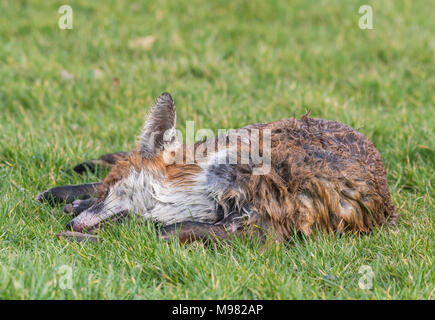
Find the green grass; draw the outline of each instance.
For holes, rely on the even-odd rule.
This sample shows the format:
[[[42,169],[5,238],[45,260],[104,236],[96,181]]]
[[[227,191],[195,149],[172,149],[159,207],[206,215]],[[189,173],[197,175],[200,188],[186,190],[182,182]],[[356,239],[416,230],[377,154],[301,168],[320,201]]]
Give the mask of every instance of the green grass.
[[[137,299],[212,299],[434,299],[434,226],[435,110],[434,87],[435,15],[426,1],[217,1],[213,3],[199,0],[173,1],[29,1],[8,0],[0,2],[0,299],[104,298]],[[197,128],[234,128],[257,122],[273,121],[310,111],[312,116],[337,120],[359,129],[371,139],[383,155],[394,203],[400,213],[397,228],[390,230],[381,228],[366,236],[322,236],[318,238],[297,239],[285,244],[270,243],[266,251],[260,254],[261,242],[247,239],[208,247],[197,244],[187,246],[157,241],[150,226],[130,222],[105,231],[103,245],[60,242],[53,235],[63,230],[68,218],[62,214],[61,206],[52,208],[33,199],[37,193],[50,187],[103,179],[104,173],[77,176],[69,169],[77,163],[110,152],[132,149],[146,113],[155,98],[163,91],[171,92],[178,107],[178,126],[183,131],[186,120],[194,120]],[[74,9],[74,30],[60,30],[57,25],[59,6],[68,2]],[[358,6],[367,3],[373,6],[374,30],[358,29]],[[374,271],[373,290],[363,290],[358,287],[359,270],[365,264]],[[129,47],[129,41],[152,34],[157,38],[150,50]],[[72,268],[72,289],[60,289],[63,264]],[[65,80],[62,70],[75,76]],[[119,86],[114,85],[114,78],[119,79]]]

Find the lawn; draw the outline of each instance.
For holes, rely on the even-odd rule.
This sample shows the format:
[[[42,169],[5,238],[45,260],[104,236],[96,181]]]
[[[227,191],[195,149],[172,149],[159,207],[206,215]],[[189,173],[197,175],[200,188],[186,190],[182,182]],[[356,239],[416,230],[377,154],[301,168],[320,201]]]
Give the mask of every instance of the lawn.
[[[0,299],[363,299],[435,299],[434,253],[435,135],[435,69],[435,14],[426,1],[267,1],[257,0],[235,1],[29,1],[7,0],[0,3]],[[179,127],[184,133],[186,120],[194,120],[196,128],[226,129],[302,115],[308,111],[314,117],[338,120],[360,130],[372,140],[383,156],[394,204],[401,215],[394,229],[380,228],[368,235],[324,236],[293,240],[283,244],[268,241],[267,250],[257,239],[242,239],[206,247],[200,244],[183,246],[174,241],[165,244],[157,239],[151,226],[131,221],[104,231],[102,244],[60,242],[54,235],[63,230],[69,218],[62,213],[62,205],[54,208],[35,200],[36,193],[55,186],[102,180],[105,171],[79,176],[70,169],[77,163],[106,153],[133,149],[145,115],[156,97],[163,91],[169,91],[176,101]],[[58,28],[58,7],[67,3],[73,8],[73,30]],[[373,6],[373,30],[360,30],[358,9],[363,3]],[[372,283],[371,289],[359,288],[365,280]]]

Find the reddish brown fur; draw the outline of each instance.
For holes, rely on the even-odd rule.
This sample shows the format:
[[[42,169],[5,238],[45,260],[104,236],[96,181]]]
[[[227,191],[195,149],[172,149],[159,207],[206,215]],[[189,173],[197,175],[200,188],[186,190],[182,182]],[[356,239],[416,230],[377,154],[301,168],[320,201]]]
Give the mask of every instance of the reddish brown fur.
[[[280,240],[286,239],[296,230],[310,235],[314,230],[318,229],[328,232],[339,231],[367,232],[377,225],[394,221],[396,217],[389,193],[384,166],[380,154],[366,136],[341,123],[303,116],[300,120],[292,119],[283,120],[265,125],[258,125],[262,129],[272,129],[272,170],[267,175],[253,175],[248,172],[240,176],[239,181],[248,192],[242,195],[227,194],[222,201],[237,197],[237,201],[252,204],[253,210],[258,213],[250,220],[249,225],[273,230]]]
[[[295,231],[310,235],[316,230],[328,232],[342,231],[365,232],[388,221],[393,222],[396,217],[389,193],[384,166],[380,154],[366,136],[341,123],[304,116],[300,119],[288,119],[266,124],[259,124],[246,127],[245,129],[270,129],[272,133],[271,158],[272,167],[270,173],[263,175],[252,175],[252,166],[237,165],[237,184],[243,192],[229,188],[217,201],[223,208],[230,202],[235,203],[238,208],[247,207],[253,212],[248,222],[248,227],[274,232],[279,240],[287,239]],[[127,160],[118,162],[106,178],[99,192],[102,198],[109,187],[127,176],[132,168],[139,170],[145,167],[156,174],[163,174],[167,182],[186,187],[194,183],[193,177],[202,170],[197,164],[176,164],[166,165],[161,154],[152,159],[145,159],[135,150]],[[200,143],[195,145],[195,149],[199,147]]]
[[[176,223],[184,224],[182,235],[185,239],[208,238],[208,234],[226,238],[227,234],[258,230],[275,234],[278,240],[288,239],[295,231],[309,235],[318,230],[325,232],[366,232],[379,225],[394,221],[396,217],[387,184],[385,169],[380,154],[366,136],[341,123],[304,116],[300,119],[288,119],[266,124],[254,124],[220,137],[194,145],[194,154],[203,157],[188,165],[187,145],[179,149],[175,127],[176,121],[175,103],[169,93],[163,93],[156,101],[148,116],[136,150],[130,153],[115,153],[75,166],[76,173],[92,170],[98,165],[109,166],[112,170],[99,188],[99,198],[96,202],[88,201],[89,208],[69,223],[75,231],[96,226],[102,218],[123,216],[127,210],[137,209],[165,224]],[[96,184],[80,186],[65,186],[47,191],[37,196],[40,200],[52,198],[57,201],[70,200],[76,197],[93,196]],[[144,169],[148,175],[140,175],[136,182],[136,174],[119,186],[118,193],[114,187],[114,197],[125,194],[123,188],[127,188],[130,196],[112,210],[108,212],[103,202],[110,188],[120,181]],[[238,164],[218,163],[233,152],[237,145]],[[266,136],[254,134],[257,129],[266,134],[271,131],[271,149],[261,149]],[[258,160],[254,147],[260,147],[260,155],[266,162],[256,166],[253,160]],[[161,201],[157,207],[144,204],[142,200]],[[270,157],[270,169],[261,175],[257,175],[259,167],[268,167]],[[167,233],[175,232],[174,226],[165,225]],[[217,152],[216,156],[206,159],[206,152]],[[222,143],[231,150],[221,154]],[[248,164],[241,161],[249,152]],[[162,192],[162,201],[153,192]],[[157,181],[166,186],[160,190]],[[132,194],[146,199],[133,199]],[[215,150],[206,150],[214,144]],[[191,215],[184,215],[188,211]]]
[[[152,173],[157,177],[161,176],[165,177],[165,180],[175,186],[190,186],[193,182],[192,177],[200,172],[201,168],[195,164],[172,164],[168,165],[164,162],[162,154],[151,159],[143,158],[137,150],[136,150],[131,153],[127,159],[118,161],[103,181],[103,183],[99,188],[98,194],[100,199],[105,197],[110,187],[128,176],[131,172],[131,170],[137,170],[135,171],[145,170]]]
[[[157,175],[160,174],[164,174],[166,171],[166,165],[161,157],[156,157],[151,159],[147,159],[142,157],[136,149],[129,156],[126,160],[122,160],[116,163],[104,180],[103,183],[99,188],[98,193],[99,198],[102,199],[106,196],[108,191],[111,186],[124,179],[131,173],[131,170],[135,170],[139,171],[145,168],[149,171]]]

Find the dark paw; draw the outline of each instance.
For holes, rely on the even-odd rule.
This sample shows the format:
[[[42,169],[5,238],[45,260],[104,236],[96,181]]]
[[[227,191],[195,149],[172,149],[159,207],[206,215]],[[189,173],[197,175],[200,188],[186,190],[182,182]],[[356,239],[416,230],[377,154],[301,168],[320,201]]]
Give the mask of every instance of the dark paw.
[[[98,168],[111,168],[119,161],[125,160],[129,157],[130,153],[128,152],[118,152],[116,153],[106,154],[97,159],[90,160],[77,165],[73,169],[76,173],[81,174],[89,171],[94,174]]]
[[[100,183],[91,183],[93,184],[75,185],[71,185],[56,187],[48,190],[41,193],[36,196],[36,200],[41,201],[46,201],[50,203],[50,204],[63,203],[63,202],[70,203],[77,199],[88,199],[96,193],[96,190]]]
[[[60,203],[64,202],[69,203],[73,202],[76,198],[74,190],[74,186],[63,186],[59,187],[56,187],[45,191],[41,193],[36,196],[36,200],[41,201],[46,201],[51,204]]]
[[[95,199],[91,198],[91,199],[80,200],[76,200],[74,201],[70,204],[68,204],[64,207],[63,212],[69,215],[74,216],[75,216],[79,214],[92,206],[96,202]]]
[[[85,162],[84,162],[75,166],[73,169],[76,173],[81,174],[86,173],[84,172],[90,171],[91,173],[95,173],[97,165],[93,160]]]

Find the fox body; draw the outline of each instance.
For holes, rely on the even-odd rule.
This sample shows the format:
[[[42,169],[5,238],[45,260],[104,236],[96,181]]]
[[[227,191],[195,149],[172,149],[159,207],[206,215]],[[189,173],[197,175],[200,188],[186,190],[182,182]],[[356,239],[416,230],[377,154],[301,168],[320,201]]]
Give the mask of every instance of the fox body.
[[[128,153],[120,153],[88,163],[88,167],[100,164],[108,164],[112,168],[102,184],[54,188],[40,195],[39,199],[53,198],[70,201],[76,196],[85,194],[93,198],[74,202],[67,211],[79,214],[68,224],[74,231],[79,232],[92,229],[109,219],[115,220],[126,215],[135,214],[162,224],[162,237],[178,234],[182,241],[216,238],[225,238],[230,235],[243,233],[274,234],[279,241],[287,240],[295,231],[309,235],[316,230],[331,232],[366,232],[379,225],[393,222],[396,217],[389,193],[384,166],[379,153],[365,135],[341,123],[305,116],[300,119],[291,118],[265,124],[254,124],[193,145],[180,143],[177,135],[175,105],[171,96],[166,93],[159,97],[149,114],[135,150]],[[268,163],[257,163],[251,153],[256,147],[258,155],[268,159]],[[194,157],[188,162],[189,150],[193,151]],[[83,170],[87,164],[76,167]],[[231,134],[235,134],[236,139],[231,139]],[[249,151],[246,158],[244,151]]]

